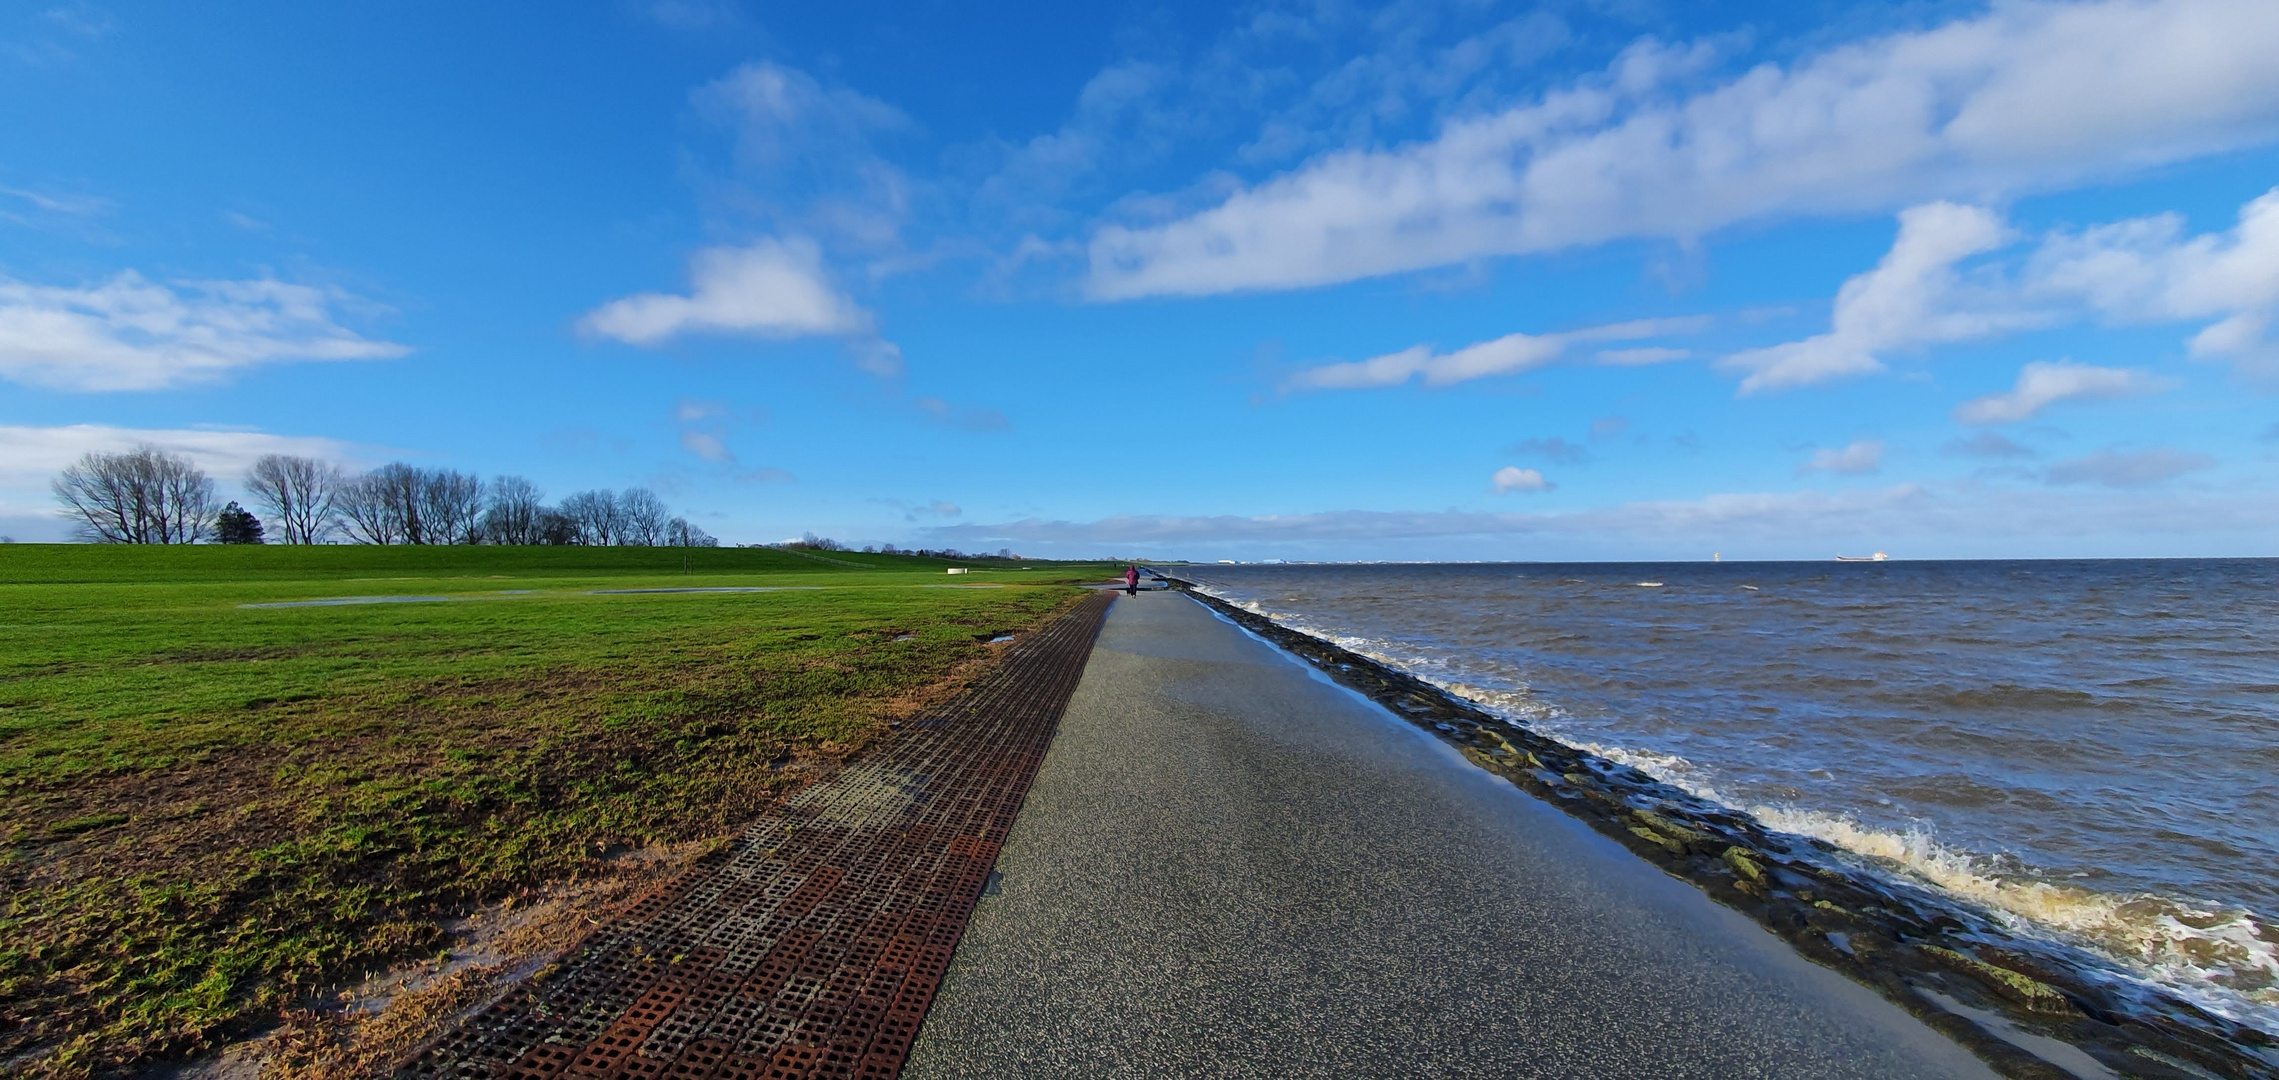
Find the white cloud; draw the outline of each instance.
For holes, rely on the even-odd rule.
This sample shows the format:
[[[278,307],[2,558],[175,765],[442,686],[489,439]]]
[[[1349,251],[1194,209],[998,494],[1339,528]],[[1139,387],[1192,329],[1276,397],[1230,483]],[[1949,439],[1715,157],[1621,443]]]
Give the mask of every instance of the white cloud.
[[[1823,448],[1815,450],[1808,461],[1798,469],[1798,476],[1816,472],[1827,472],[1838,475],[1860,475],[1874,472],[1879,468],[1885,447],[1880,440],[1861,439],[1840,448]]]
[[[313,457],[355,468],[367,463],[367,456],[340,440],[320,437],[275,435],[261,432],[193,429],[139,429],[93,424],[44,427],[0,425],[0,518],[10,522],[3,530],[22,540],[63,540],[69,529],[55,513],[49,483],[55,476],[88,452],[118,452],[145,443],[190,457],[224,489],[235,488],[252,462],[263,454],[278,453]]]
[[[1655,365],[1687,359],[1693,354],[1690,349],[1665,347],[1641,347],[1626,349],[1602,350],[1596,356],[1598,364],[1610,366],[1644,366]]]
[[[2100,450],[2082,457],[2052,464],[2046,472],[2048,482],[2054,484],[2091,484],[2115,488],[2133,488],[2157,485],[2187,473],[2211,467],[2215,462],[2209,455],[2162,447],[2137,451]]]
[[[2013,389],[1965,401],[1954,410],[1955,419],[1962,424],[1981,425],[2012,423],[2032,418],[2050,405],[2065,401],[2109,400],[2143,395],[2162,389],[2167,383],[2139,370],[2061,363],[2034,362],[2023,365]]]
[[[716,247],[700,250],[691,258],[689,295],[643,293],[610,302],[586,315],[578,324],[583,331],[643,347],[656,347],[684,334],[733,334],[779,339],[864,333],[871,319],[831,283],[821,265],[820,251],[812,241],[767,239],[743,248]]]
[[[354,300],[342,293],[266,279],[158,284],[128,270],[103,283],[82,287],[44,286],[0,277],[0,375],[18,382],[75,391],[149,390],[215,381],[240,368],[286,361],[332,361],[389,358],[407,354],[405,346],[365,338],[333,321],[332,305]]]
[[[728,411],[727,404],[722,401],[706,399],[683,398],[676,403],[673,413],[674,422],[685,424],[724,417]]]
[[[2005,2],[1978,16],[1821,50],[1786,66],[1766,63],[1699,93],[1685,90],[1715,51],[1640,42],[1603,72],[1520,107],[1448,125],[1427,143],[1326,154],[1289,173],[1237,191],[1216,206],[1163,224],[1102,226],[1090,239],[1088,292],[1099,300],[1300,287],[1637,236],[1696,237],[1737,222],[1785,216],[1872,211],[1940,197],[1978,198],[2056,187],[2269,140],[2279,126],[2279,6],[2264,0],[2104,0],[2085,3]]]
[[[1012,426],[1009,420],[1001,411],[987,408],[959,408],[938,397],[918,397],[912,403],[930,419],[936,422],[970,431],[981,432],[1009,430]]]
[[[877,337],[859,337],[848,342],[847,347],[850,360],[860,369],[883,378],[890,378],[901,375],[905,368],[902,351],[898,345]]]
[[[678,431],[679,444],[684,451],[706,462],[734,465],[739,460],[725,440],[736,430],[748,425],[766,424],[769,418],[765,409],[735,409],[723,400],[684,397],[676,401],[670,416]]]
[[[87,37],[100,37],[110,32],[116,24],[109,14],[87,3],[79,2],[52,6],[42,11],[42,18],[49,23],[76,34]]]
[[[735,461],[734,456],[721,437],[712,433],[685,429],[680,435],[680,444],[684,450],[705,461],[718,463]]]
[[[1568,441],[1561,437],[1536,437],[1526,439],[1505,448],[1507,453],[1518,455],[1539,457],[1549,461],[1566,464],[1580,463],[1589,460],[1590,454],[1586,447]]]
[[[1493,488],[1497,493],[1526,492],[1540,492],[1552,489],[1555,485],[1548,481],[1538,470],[1513,466],[1506,466],[1497,470],[1491,477]]]
[[[2147,322],[2216,319],[2190,341],[2194,355],[2237,359],[2253,370],[2279,373],[2279,354],[2266,335],[2279,301],[2279,187],[2242,206],[2237,226],[2225,232],[2186,236],[2181,216],[2171,214],[2120,222],[2048,237],[2027,263],[2027,290],[2035,296],[2070,299],[2115,322]]]
[[[1578,40],[1559,16],[1545,11],[1506,13],[1491,5],[1420,2],[1362,5],[1270,0],[1226,21],[1217,36],[1171,52],[1142,35],[1085,83],[1063,125],[1018,144],[991,138],[955,152],[958,159],[994,164],[994,170],[964,202],[979,229],[1026,237],[994,270],[987,286],[1000,292],[1044,285],[1055,274],[1024,269],[1049,258],[1052,271],[1083,263],[1084,242],[1042,242],[1033,234],[1062,235],[1082,220],[1084,205],[1157,180],[1205,147],[1230,151],[1230,164],[1249,169],[1286,165],[1324,148],[1371,145],[1431,128],[1451,115],[1471,115],[1512,100],[1541,78],[1543,60]],[[1128,193],[1107,211],[1114,219],[1160,221],[1222,199],[1240,187],[1232,174],[1212,171],[1173,193]]]
[[[1293,375],[1285,384],[1290,389],[1350,389],[1400,385],[1421,375],[1426,386],[1442,386],[1490,376],[1514,374],[1542,367],[1559,359],[1576,342],[1649,338],[1697,331],[1710,321],[1702,317],[1639,320],[1565,332],[1538,335],[1518,333],[1470,345],[1449,353],[1437,353],[1432,346],[1422,344],[1361,361],[1336,363],[1305,369]]]
[[[2028,458],[2035,456],[2035,451],[1995,432],[1981,431],[1970,438],[1950,441],[1945,447],[1948,452],[1974,457],[1995,459]]]
[[[20,201],[41,212],[79,217],[94,216],[109,212],[112,207],[110,201],[96,197],[71,193],[33,190],[0,185],[0,195]],[[10,216],[0,210],[0,217]]]
[[[2231,360],[2252,375],[2279,377],[2279,347],[2267,333],[2279,308],[2279,187],[2242,206],[2237,226],[2219,233],[2186,235],[2181,215],[2169,214],[2047,234],[2024,256],[1965,275],[1956,264],[2010,243],[2013,235],[1991,211],[1941,202],[1905,210],[1894,246],[1876,268],[1848,280],[1839,291],[1829,334],[1728,356],[1719,366],[1748,373],[1739,386],[1742,395],[1885,370],[1880,355],[1902,349],[2000,336],[2010,332],[2087,318],[2117,323],[2214,320],[2189,339],[2193,355]],[[2023,419],[2058,399],[2132,396],[2157,390],[2163,384],[2140,373],[2130,379],[2109,369],[2047,364],[2028,367],[2017,390],[1968,403],[1957,415],[1971,424]]]
[[[2006,297],[1975,292],[1965,285],[1955,264],[2004,245],[2009,235],[2000,218],[1988,210],[1943,202],[1910,208],[1902,213],[1894,245],[1874,269],[1845,281],[1836,296],[1830,332],[1799,341],[1735,354],[1720,362],[1720,368],[1747,372],[1738,389],[1744,395],[1884,371],[1879,352],[1988,336],[2046,321],[2043,316],[2014,308]]]
[[[721,176],[706,177],[708,194],[735,217],[757,216],[772,222],[774,232],[827,237],[835,250],[896,250],[909,213],[913,186],[909,178],[874,149],[873,136],[912,128],[909,118],[889,104],[846,87],[827,85],[799,69],[772,63],[749,63],[692,93],[692,105],[698,114],[734,132],[733,161]]]

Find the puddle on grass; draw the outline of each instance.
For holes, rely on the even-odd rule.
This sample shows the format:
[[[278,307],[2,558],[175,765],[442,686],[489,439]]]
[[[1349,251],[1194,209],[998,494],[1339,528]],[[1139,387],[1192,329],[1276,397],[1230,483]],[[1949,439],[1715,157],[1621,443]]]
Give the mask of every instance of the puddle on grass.
[[[443,596],[366,596],[362,597],[345,597],[283,602],[250,603],[237,605],[242,609],[257,609],[360,605],[366,604],[447,602],[453,598]]]
[[[399,595],[341,597],[279,602],[250,603],[237,605],[240,609],[268,609],[398,603],[427,603],[477,599],[482,596]],[[674,587],[589,590],[592,595],[693,593],[758,593],[782,591],[811,591],[823,588],[819,586],[789,586],[747,587],[718,586],[714,587]],[[495,595],[534,595],[538,589],[496,590]]]
[[[589,590],[590,595],[701,593],[754,593],[784,591],[816,591],[824,588],[819,586],[736,587],[722,586],[718,587],[677,587]]]

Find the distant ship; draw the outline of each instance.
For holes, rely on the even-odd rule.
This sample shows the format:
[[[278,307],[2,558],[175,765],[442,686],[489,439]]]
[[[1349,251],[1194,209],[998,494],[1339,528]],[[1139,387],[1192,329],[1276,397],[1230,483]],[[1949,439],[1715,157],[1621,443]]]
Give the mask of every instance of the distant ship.
[[[1878,562],[1887,561],[1889,557],[1885,552],[1877,551],[1871,556],[1847,556],[1839,555],[1835,557],[1836,561],[1847,562]]]

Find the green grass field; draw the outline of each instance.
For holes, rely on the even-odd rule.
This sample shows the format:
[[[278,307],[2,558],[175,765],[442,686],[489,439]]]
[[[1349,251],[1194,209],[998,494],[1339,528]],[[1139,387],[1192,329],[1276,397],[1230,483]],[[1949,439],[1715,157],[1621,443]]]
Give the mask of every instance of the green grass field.
[[[973,575],[945,576],[941,560],[760,549],[184,548],[0,546],[0,914],[0,1074],[98,1075],[209,1044],[341,979],[442,946],[439,920],[523,888],[577,874],[606,850],[728,835],[787,787],[786,762],[849,753],[882,736],[888,719],[944,694],[990,658],[989,637],[1033,627],[1077,598],[1066,582],[1109,577],[1108,565],[974,563]],[[444,596],[444,601],[280,608],[242,606],[362,596]],[[769,592],[596,594],[597,589],[778,586]]]

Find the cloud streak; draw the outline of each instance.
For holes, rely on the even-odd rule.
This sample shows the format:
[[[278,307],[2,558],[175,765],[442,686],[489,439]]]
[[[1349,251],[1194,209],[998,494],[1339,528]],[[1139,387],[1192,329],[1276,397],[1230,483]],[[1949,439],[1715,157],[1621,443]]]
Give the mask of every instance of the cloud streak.
[[[1360,361],[1333,363],[1305,369],[1289,377],[1284,388],[1294,390],[1358,389],[1397,386],[1420,377],[1426,386],[1445,386],[1486,377],[1516,374],[1543,367],[1560,360],[1574,343],[1641,339],[1696,332],[1709,324],[1707,318],[1685,317],[1631,321],[1560,333],[1540,334],[1515,333],[1441,354],[1425,343]]]
[[[2139,488],[2157,485],[2192,472],[2212,467],[2216,462],[2208,455],[2164,447],[2135,451],[2102,450],[2077,458],[2052,464],[2045,474],[2049,483],[2057,485],[2093,485],[2111,488]]]
[[[1860,439],[1840,448],[1823,448],[1815,450],[1807,461],[1797,470],[1799,477],[1821,471],[1842,476],[1862,475],[1874,472],[1880,467],[1884,451],[1883,442],[1873,439]]]
[[[1884,371],[1879,352],[1983,337],[2039,323],[2042,317],[1974,296],[1965,290],[1956,264],[2002,246],[2010,234],[1997,215],[1984,209],[1942,202],[1911,208],[1901,214],[1898,234],[1889,252],[1874,269],[1847,280],[1836,295],[1831,331],[1800,341],[1733,354],[1718,364],[1724,370],[1745,372],[1738,389],[1742,396]]]
[[[971,432],[993,432],[1011,430],[1012,424],[1000,410],[985,408],[960,408],[938,397],[918,397],[913,402],[914,406],[933,422]]]
[[[1958,422],[1970,425],[1993,425],[2019,422],[2038,416],[2044,409],[2061,402],[2109,400],[2140,396],[2159,391],[2168,383],[2138,370],[2062,363],[2035,362],[2023,365],[2013,389],[1969,400],[1956,408],[1953,415]]]
[[[399,357],[411,351],[402,345],[365,338],[335,321],[333,306],[357,301],[345,293],[268,279],[155,283],[130,270],[103,282],[81,287],[51,286],[0,278],[0,376],[22,383],[69,391],[136,391],[217,382],[242,369],[279,362],[372,360]]]
[[[2004,2],[1982,15],[1817,51],[1787,65],[1765,63],[1702,91],[1688,90],[1717,59],[1714,48],[1640,42],[1602,72],[1515,108],[1448,125],[1433,140],[1401,147],[1333,152],[1284,175],[1235,191],[1216,206],[1161,224],[1100,226],[1089,241],[1087,293],[1100,300],[1297,288],[1632,237],[1695,238],[1742,221],[1875,211],[1938,196],[1973,199],[2067,185],[2271,140],[2279,128],[2279,8],[2259,0],[2106,0],[2087,3]]]

